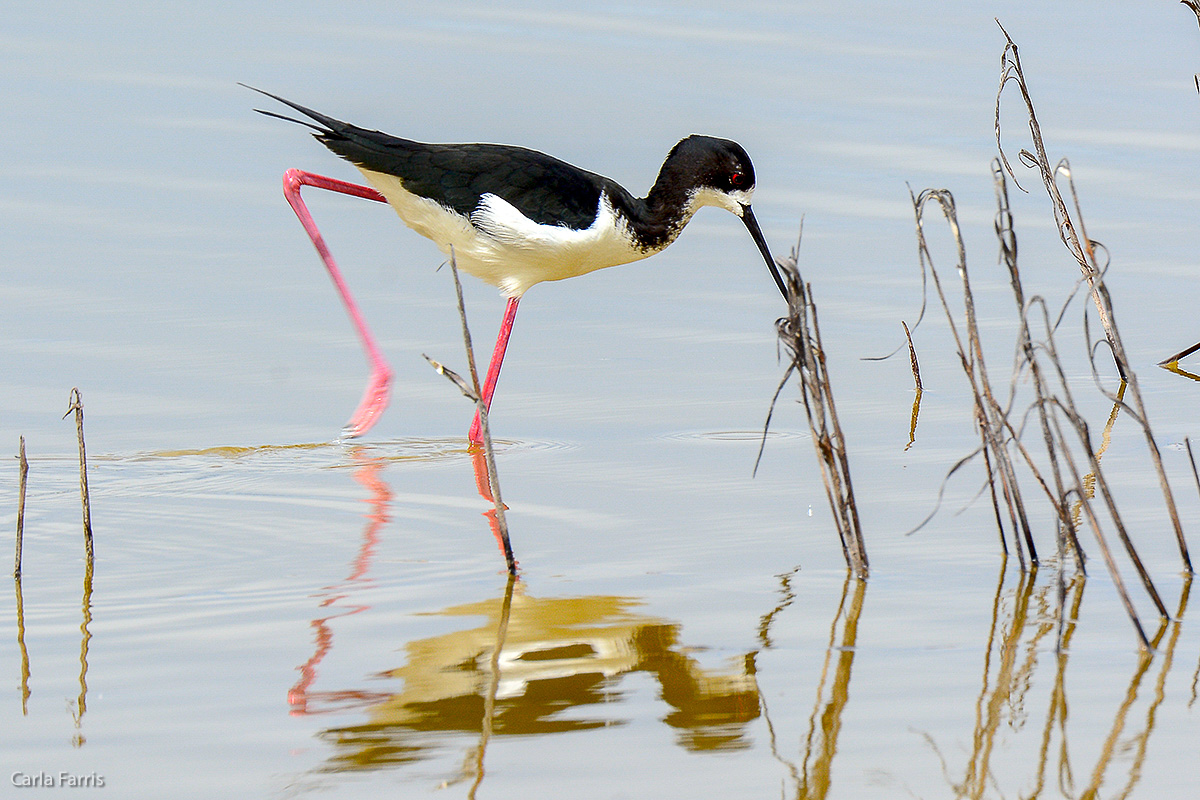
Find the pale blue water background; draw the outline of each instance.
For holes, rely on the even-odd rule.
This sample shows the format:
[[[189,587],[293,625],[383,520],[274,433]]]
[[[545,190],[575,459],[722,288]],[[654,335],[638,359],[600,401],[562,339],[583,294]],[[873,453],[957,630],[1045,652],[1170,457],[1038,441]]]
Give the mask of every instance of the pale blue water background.
[[[1003,23],[1018,42],[1051,155],[1072,158],[1090,234],[1109,248],[1117,313],[1194,548],[1199,502],[1179,443],[1197,435],[1197,385],[1152,365],[1195,341],[1200,27],[1181,4],[979,3],[524,5],[49,5],[8,9],[0,35],[1,158],[0,451],[14,453],[23,434],[32,458],[22,587],[30,695],[24,706],[13,591],[2,593],[0,796],[38,797],[51,790],[13,787],[14,775],[101,775],[106,797],[469,796],[475,779],[491,634],[506,584],[463,446],[470,408],[420,357],[463,365],[450,280],[435,249],[375,204],[310,192],[309,201],[398,375],[391,408],[361,446],[334,442],[367,376],[354,334],[278,185],[288,166],[351,179],[357,175],[296,127],[251,113],[268,104],[235,82],[260,86],[344,119],[422,140],[513,142],[542,149],[645,192],[670,144],[692,131],[736,138],[753,156],[759,180],[754,209],[776,253],[786,254],[804,217],[803,270],[815,289],[873,568],[846,648],[841,557],[794,389],[786,390],[758,477],[750,477],[767,402],[779,376],[772,325],[782,306],[740,222],[705,210],[671,249],[653,260],[531,290],[522,307],[493,414],[515,549],[523,567],[478,797],[832,797],[1081,796],[1186,797],[1197,780],[1199,635],[1189,609],[1145,663],[1089,537],[1092,570],[1066,657],[1053,653],[1054,565],[1024,594],[1011,562],[1003,580],[989,505],[977,500],[978,468],[952,481],[939,516],[917,536],[903,535],[932,509],[943,474],[974,446],[968,402],[944,322],[933,316],[915,334],[926,391],[915,445],[906,450],[913,392],[907,359],[860,361],[893,349],[921,302],[908,188],[949,187],[956,195],[994,371],[1005,373],[1012,353],[1012,301],[995,263],[989,172]],[[1172,612],[1184,586],[1139,432],[1123,419],[1104,458],[1142,551]],[[1033,175],[1022,173],[1029,197],[1012,190],[1028,291],[1062,297],[1076,279]],[[83,570],[72,423],[60,420],[72,385],[84,391],[97,556],[86,651],[81,664]],[[490,288],[467,284],[472,324],[485,353],[503,305]],[[15,528],[16,466],[4,459],[0,523]],[[1077,336],[1066,335],[1081,393],[1089,386]],[[1098,430],[1108,404],[1091,393],[1083,403]],[[1053,549],[1045,508],[1036,513],[1043,552]],[[1023,147],[1021,118],[1010,115],[1005,140]],[[1052,699],[1056,684],[1066,688],[1066,721]]]

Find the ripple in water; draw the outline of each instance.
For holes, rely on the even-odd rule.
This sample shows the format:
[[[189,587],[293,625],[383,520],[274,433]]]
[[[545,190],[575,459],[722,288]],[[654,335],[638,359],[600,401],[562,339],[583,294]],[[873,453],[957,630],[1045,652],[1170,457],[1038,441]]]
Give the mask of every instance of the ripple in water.
[[[764,433],[760,430],[732,430],[728,431],[682,431],[663,435],[659,438],[672,441],[699,442],[743,442],[750,441],[757,442],[762,440]],[[773,441],[803,439],[809,438],[808,434],[804,434],[796,431],[773,431],[767,433],[766,438]]]

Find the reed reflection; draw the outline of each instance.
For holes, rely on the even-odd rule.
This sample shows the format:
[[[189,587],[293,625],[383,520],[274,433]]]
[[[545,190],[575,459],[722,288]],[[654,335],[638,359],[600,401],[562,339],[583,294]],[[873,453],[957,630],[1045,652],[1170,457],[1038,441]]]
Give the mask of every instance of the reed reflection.
[[[763,697],[763,715],[767,725],[772,755],[788,770],[798,800],[815,800],[829,796],[832,785],[832,769],[842,728],[842,718],[849,701],[852,669],[856,651],[858,626],[865,599],[866,581],[856,579],[847,571],[838,608],[833,619],[815,699],[799,759],[793,759],[781,754],[775,728]],[[781,576],[783,600],[779,606],[764,617],[760,627],[760,638],[765,648],[770,648],[769,627],[775,616],[793,602],[794,596],[789,582],[794,572]]]
[[[73,746],[80,747],[87,741],[82,729],[82,721],[87,709],[87,692],[88,652],[92,635],[89,629],[92,619],[92,592],[94,563],[90,553],[86,560],[82,599],[81,604],[82,612],[80,652],[79,660],[80,666],[79,683],[80,689],[73,715],[75,731],[72,741]]]
[[[24,606],[21,579],[19,575],[15,577],[16,618],[17,626],[17,640],[21,658],[21,704],[23,717],[28,715],[28,702],[31,692],[29,686],[29,680],[31,675],[29,655],[25,640]]]
[[[1200,381],[1200,376],[1186,370],[1180,367],[1177,361],[1166,363],[1160,363],[1159,366],[1182,377],[1196,381]]]
[[[970,751],[965,764],[955,769],[932,735],[924,736],[936,755],[954,797],[975,798],[1012,786],[1014,792],[1032,784],[1032,792],[1021,797],[1039,798],[1048,790],[1067,797],[1129,796],[1141,777],[1156,714],[1165,697],[1165,683],[1171,667],[1191,584],[1185,580],[1174,619],[1162,621],[1151,641],[1151,649],[1140,651],[1122,700],[1114,710],[1109,730],[1093,760],[1072,759],[1069,746],[1067,674],[1072,640],[1087,578],[1077,573],[1065,586],[1066,601],[1056,605],[1049,597],[1056,585],[1037,586],[1033,575],[1020,571],[1016,587],[1007,593],[1003,591],[1007,572],[1002,564],[996,592],[991,625],[983,657],[982,684],[976,703]],[[1000,751],[1012,745],[1001,739],[1021,734],[1029,720],[1042,716],[1035,760],[1030,760],[1033,774],[1014,774],[1007,760],[1002,768],[997,762]],[[1046,652],[1045,641],[1062,622],[1058,647],[1051,653],[1054,673],[1047,703],[1040,715],[1030,699],[1030,689],[1036,684],[1040,653]],[[1144,713],[1137,715],[1142,689],[1149,675],[1155,675],[1149,699],[1140,701]]]

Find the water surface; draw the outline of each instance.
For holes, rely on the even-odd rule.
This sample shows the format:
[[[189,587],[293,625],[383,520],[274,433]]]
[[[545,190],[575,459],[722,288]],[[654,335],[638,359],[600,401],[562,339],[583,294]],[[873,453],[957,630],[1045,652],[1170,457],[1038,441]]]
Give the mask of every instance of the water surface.
[[[951,466],[975,446],[969,398],[945,322],[932,313],[914,335],[926,390],[914,438],[909,360],[861,361],[899,346],[922,301],[908,188],[946,187],[955,193],[992,370],[1005,376],[1015,347],[1013,299],[996,264],[991,177],[1002,21],[1020,48],[1051,157],[1070,156],[1090,234],[1109,249],[1115,308],[1189,536],[1200,505],[1182,442],[1196,435],[1197,384],[1153,364],[1200,338],[1190,307],[1196,247],[1200,32],[1186,7],[958,3],[750,4],[615,5],[368,4],[332,11],[319,4],[23,8],[9,12],[0,55],[4,152],[0,449],[25,435],[30,458],[23,578],[3,602],[0,786],[68,777],[122,797],[304,796],[859,797],[1183,797],[1195,783],[1200,638],[1141,430],[1121,416],[1103,460],[1127,523],[1174,619],[1160,624],[1143,593],[1134,597],[1155,651],[1143,655],[1091,538],[1088,581],[1064,570],[1061,603],[1050,513],[1031,503],[1044,565],[1032,576],[1002,558],[977,463],[949,480],[937,515],[918,533]],[[367,376],[354,334],[278,185],[289,166],[354,180],[356,174],[295,127],[251,113],[262,102],[240,80],[351,121],[422,140],[520,142],[646,190],[670,144],[693,131],[738,139],[756,160],[756,213],[775,252],[785,255],[804,219],[801,265],[814,290],[873,567],[868,583],[848,581],[796,392],[785,388],[756,477],[757,434],[781,373],[772,330],[781,303],[740,223],[717,210],[701,212],[675,246],[655,259],[532,290],[523,304],[492,417],[521,581],[508,584],[464,442],[470,408],[420,355],[464,367],[452,286],[436,250],[377,205],[311,192],[309,202],[398,375],[390,410],[362,443],[336,441]],[[1028,291],[1061,302],[1077,280],[1034,174],[1019,168],[1012,198]],[[97,557],[90,576],[83,556],[73,424],[61,419],[72,385],[83,391]],[[1111,406],[1092,386],[1076,299],[1060,335],[1083,411],[1098,432]],[[466,285],[476,342],[489,341],[503,305],[492,289]],[[16,460],[0,465],[0,523],[16,526]],[[1006,147],[1029,146],[1011,95],[1003,117]],[[953,275],[948,239],[930,224],[943,275]]]

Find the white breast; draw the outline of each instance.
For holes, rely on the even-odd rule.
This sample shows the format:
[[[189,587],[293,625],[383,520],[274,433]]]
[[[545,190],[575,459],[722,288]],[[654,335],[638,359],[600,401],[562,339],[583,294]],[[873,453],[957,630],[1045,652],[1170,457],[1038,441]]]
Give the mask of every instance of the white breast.
[[[485,195],[469,220],[431,200],[416,195],[403,188],[398,177],[361,169],[368,181],[383,194],[405,223],[415,231],[435,242],[444,253],[454,252],[458,268],[498,287],[508,297],[520,296],[536,283],[574,277],[599,269],[639,260],[654,253],[636,248],[627,229],[616,215],[607,196],[602,193],[595,222],[584,230],[533,222],[506,201],[494,195]]]

